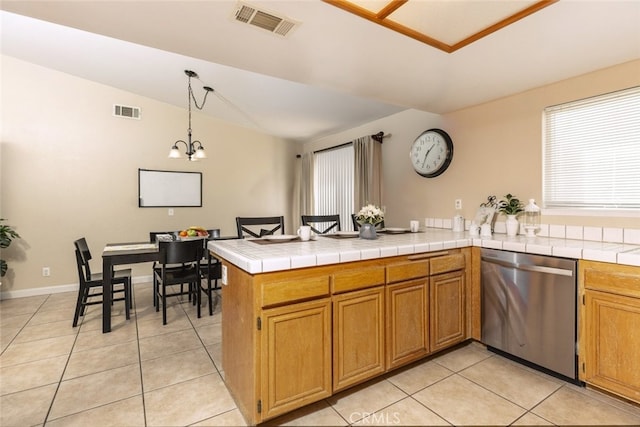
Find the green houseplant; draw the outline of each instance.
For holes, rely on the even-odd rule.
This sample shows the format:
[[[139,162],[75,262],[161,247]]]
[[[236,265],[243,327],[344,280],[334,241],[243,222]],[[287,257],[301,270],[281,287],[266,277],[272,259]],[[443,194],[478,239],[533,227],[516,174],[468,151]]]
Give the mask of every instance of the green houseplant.
[[[2,224],[1,222],[7,219],[0,218],[0,248],[3,249],[7,248],[11,243],[14,238],[20,238],[19,234],[13,230],[11,226]],[[4,259],[0,259],[0,277],[5,276],[8,267],[7,263]]]
[[[517,198],[510,194],[508,194],[499,202],[498,207],[499,212],[503,213],[506,215],[517,215],[524,211],[524,204]]]
[[[517,219],[517,216],[524,211],[524,204],[516,197],[509,193],[498,203],[498,211],[506,215],[507,216],[506,227],[507,235],[511,237],[518,235],[519,223]]]

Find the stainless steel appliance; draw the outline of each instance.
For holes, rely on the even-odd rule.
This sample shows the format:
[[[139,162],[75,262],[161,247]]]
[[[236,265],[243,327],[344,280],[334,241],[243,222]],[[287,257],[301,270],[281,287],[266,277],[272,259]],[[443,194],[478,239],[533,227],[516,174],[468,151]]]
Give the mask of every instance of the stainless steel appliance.
[[[491,349],[495,349],[571,380],[577,383],[577,323],[576,260],[538,255],[527,254],[483,248],[481,257],[482,285],[482,341]]]

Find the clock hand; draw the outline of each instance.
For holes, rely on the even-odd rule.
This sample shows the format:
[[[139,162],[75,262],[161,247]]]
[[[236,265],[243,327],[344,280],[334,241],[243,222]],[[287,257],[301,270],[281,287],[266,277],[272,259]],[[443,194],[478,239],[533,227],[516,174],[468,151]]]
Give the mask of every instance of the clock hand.
[[[425,163],[428,156],[431,150],[434,148],[435,144],[433,144],[427,151],[423,160],[422,165],[421,167],[424,168]]]

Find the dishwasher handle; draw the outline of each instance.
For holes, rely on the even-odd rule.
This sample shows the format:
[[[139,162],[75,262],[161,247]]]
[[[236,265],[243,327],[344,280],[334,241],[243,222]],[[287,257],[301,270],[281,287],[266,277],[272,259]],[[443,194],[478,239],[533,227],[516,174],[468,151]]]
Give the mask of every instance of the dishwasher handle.
[[[497,264],[506,267],[513,268],[525,271],[542,273],[566,276],[571,277],[573,276],[573,270],[563,269],[559,268],[542,266],[529,264],[525,264],[512,262],[490,257],[482,256],[481,259],[487,262]]]

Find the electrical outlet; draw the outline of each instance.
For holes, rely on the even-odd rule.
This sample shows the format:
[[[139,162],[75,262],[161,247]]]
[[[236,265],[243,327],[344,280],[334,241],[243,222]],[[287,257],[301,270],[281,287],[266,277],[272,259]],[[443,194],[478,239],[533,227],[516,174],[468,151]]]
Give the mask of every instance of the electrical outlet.
[[[51,276],[50,275],[50,268],[48,267],[43,267],[42,270],[42,276],[47,277]]]
[[[455,209],[462,209],[462,200],[460,199],[455,199]]]
[[[174,209],[170,208],[168,210],[168,214],[169,216],[173,216],[174,214]]]

